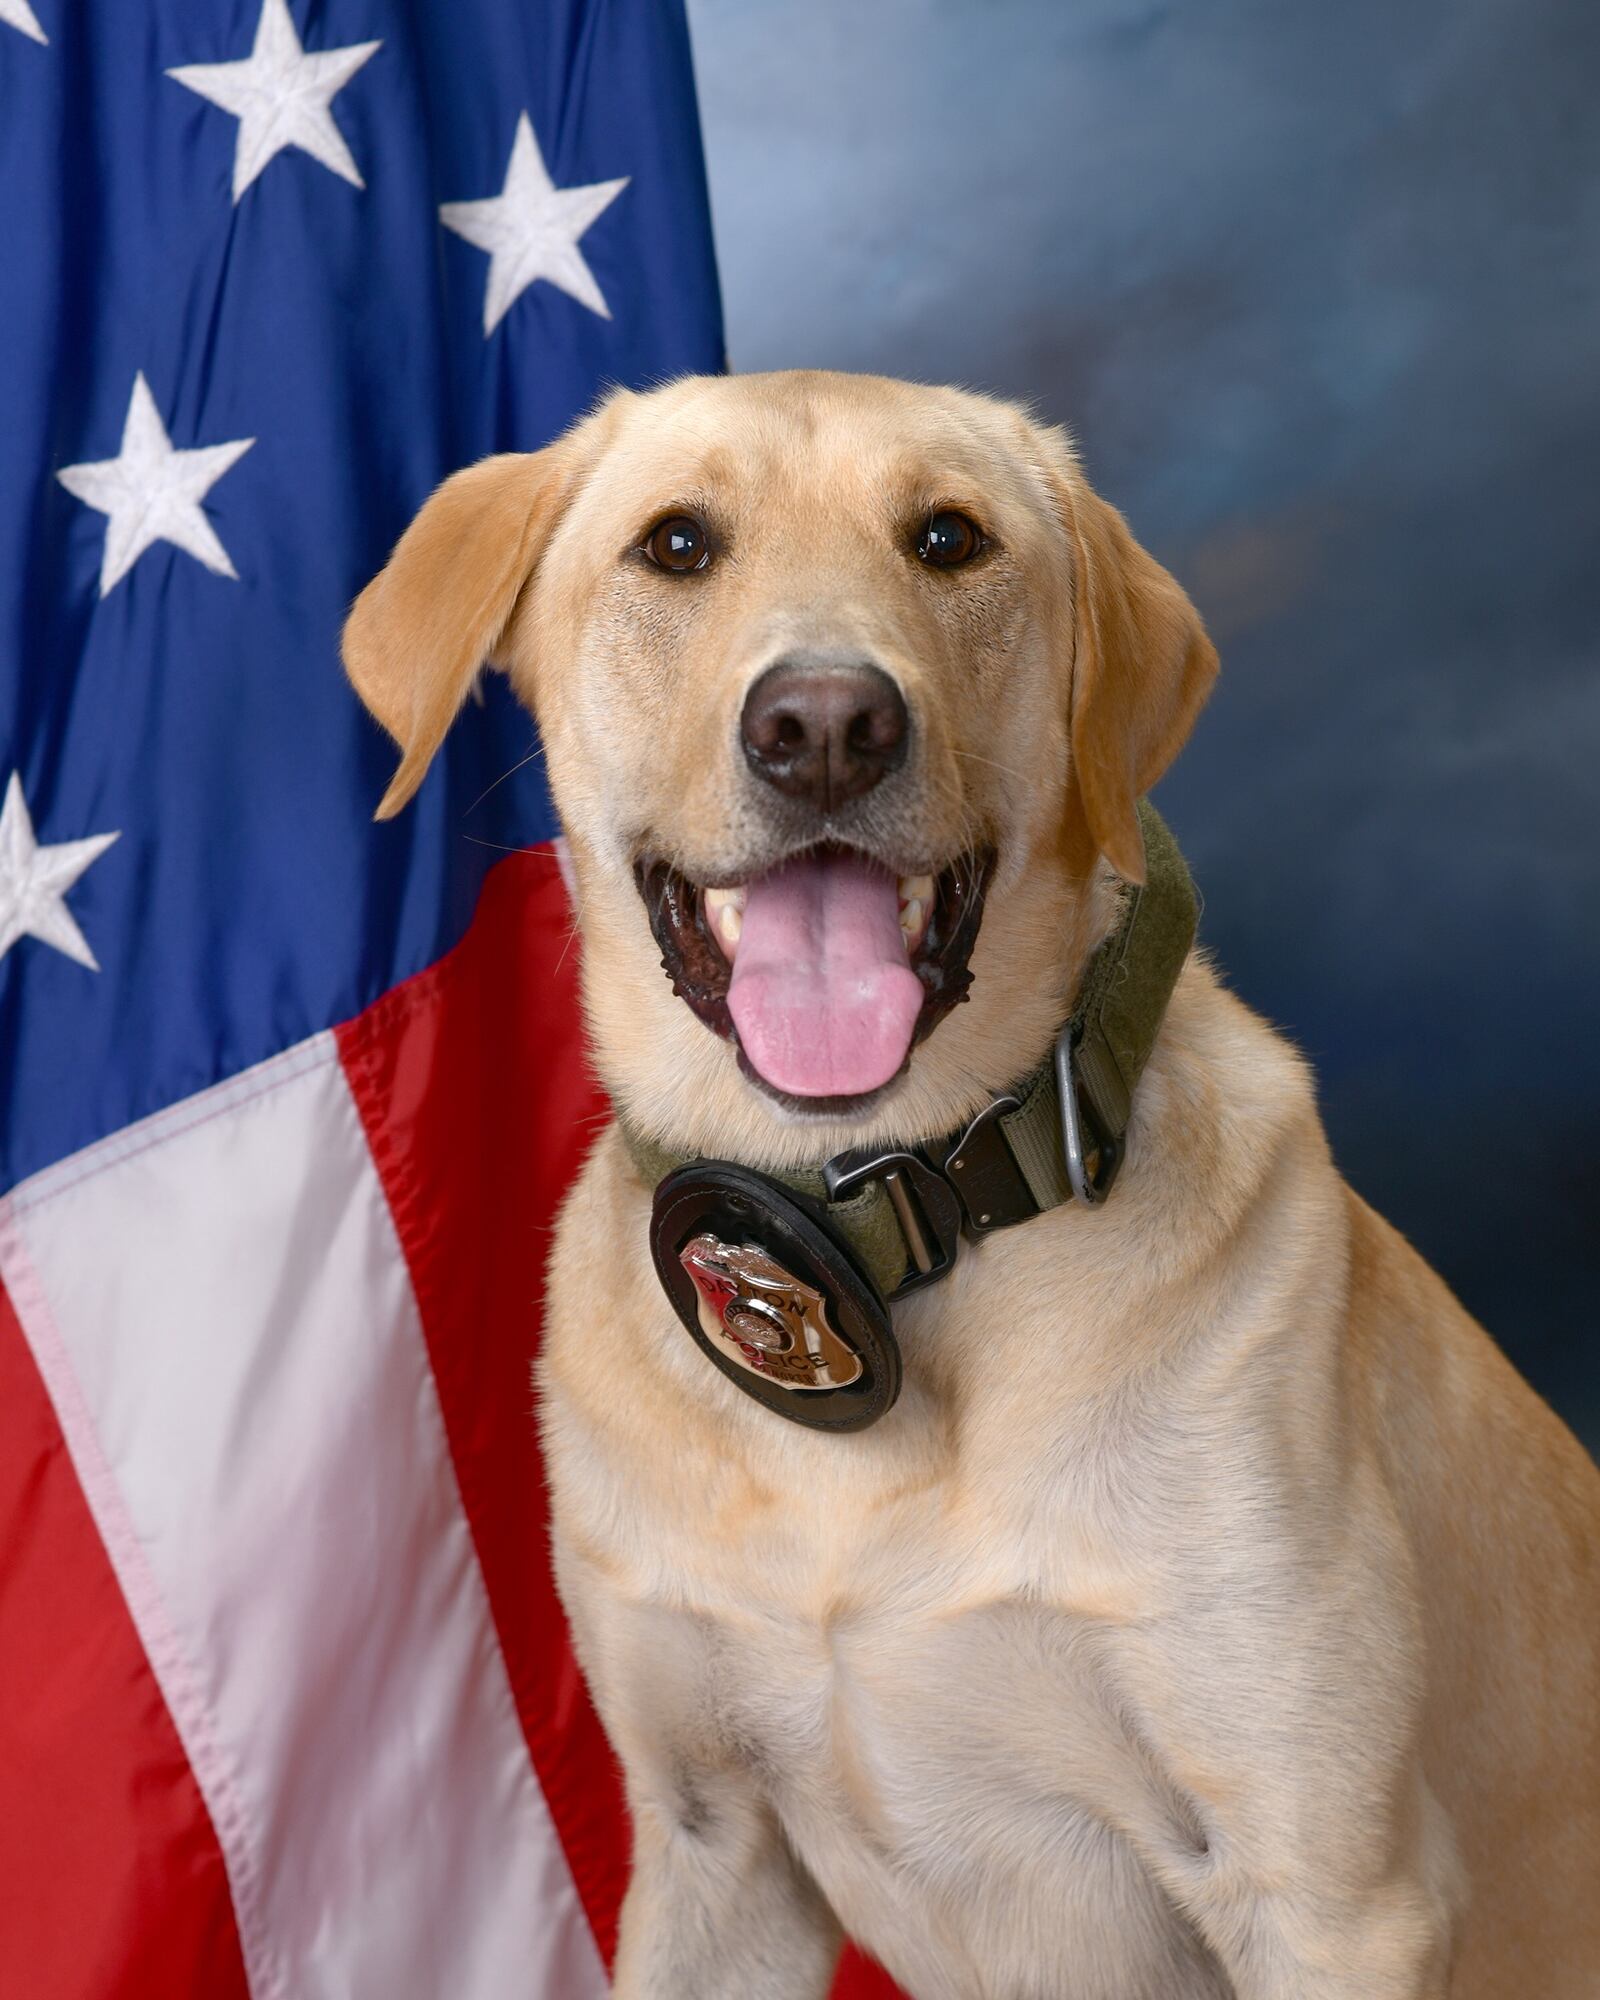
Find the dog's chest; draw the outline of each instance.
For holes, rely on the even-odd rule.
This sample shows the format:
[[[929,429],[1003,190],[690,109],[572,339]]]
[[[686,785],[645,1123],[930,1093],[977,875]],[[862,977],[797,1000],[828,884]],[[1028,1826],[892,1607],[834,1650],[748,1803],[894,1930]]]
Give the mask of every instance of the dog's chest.
[[[740,1555],[738,1604],[718,1605],[720,1562],[691,1612],[653,1619],[649,1664],[659,1702],[664,1671],[685,1675],[680,1699],[666,1703],[690,1731],[685,1753],[747,1759],[781,1818],[789,1839],[849,1930],[897,1970],[920,1998],[1047,1990],[1068,2000],[1104,1994],[1219,1992],[1119,1827],[1161,1842],[1187,1838],[1180,1814],[1129,1728],[1119,1690],[1116,1650],[1102,1621],[994,1570],[981,1510],[959,1516],[926,1495],[921,1505],[855,1527],[836,1521],[809,1544],[804,1533],[754,1537]]]

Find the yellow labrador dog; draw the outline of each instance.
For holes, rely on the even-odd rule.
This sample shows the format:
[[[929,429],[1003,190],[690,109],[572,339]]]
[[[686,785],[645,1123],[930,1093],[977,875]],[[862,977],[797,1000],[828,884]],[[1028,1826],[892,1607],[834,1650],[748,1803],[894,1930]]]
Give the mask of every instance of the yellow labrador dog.
[[[575,873],[593,1054],[618,1114],[567,1200],[554,1253],[541,1387],[560,1586],[593,1693],[625,1770],[636,1843],[615,1990],[660,2000],[821,1996],[847,1931],[920,2000],[1571,2000],[1600,1993],[1600,1474],[1416,1254],[1339,1179],[1300,1057],[1189,952],[1183,870],[1140,798],[1178,751],[1212,682],[1216,658],[1190,602],[1086,483],[1066,438],[1000,401],[880,379],[797,372],[619,393],[547,451],[485,460],[435,493],[350,616],[344,653],[355,687],[404,753],[382,812],[410,798],[485,658],[503,667],[538,720]],[[1126,1013],[1121,1084],[1089,1077],[1084,992]]]

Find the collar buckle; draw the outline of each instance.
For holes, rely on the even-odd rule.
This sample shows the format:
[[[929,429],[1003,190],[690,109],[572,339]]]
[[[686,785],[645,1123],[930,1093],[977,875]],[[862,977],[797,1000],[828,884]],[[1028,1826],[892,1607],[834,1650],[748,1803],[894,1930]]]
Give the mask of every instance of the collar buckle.
[[[941,1279],[953,1268],[959,1249],[962,1221],[960,1205],[948,1182],[920,1154],[907,1150],[876,1150],[865,1148],[839,1154],[825,1164],[822,1175],[830,1202],[845,1201],[873,1180],[881,1182],[909,1250],[911,1262],[904,1277],[887,1296],[896,1299]]]
[[[1005,1121],[1023,1108],[1016,1094],[997,1096],[952,1143],[948,1138],[927,1150],[865,1148],[839,1154],[824,1165],[823,1178],[830,1203],[845,1201],[873,1181],[881,1183],[907,1245],[910,1261],[905,1275],[889,1296],[896,1299],[946,1276],[956,1263],[962,1236],[975,1241],[993,1231],[1033,1218],[1042,1211],[1005,1136]]]
[[[1035,1217],[1041,1210],[1006,1138],[1005,1120],[1022,1110],[1021,1100],[1012,1093],[995,1098],[950,1146],[942,1162],[942,1172],[959,1197],[964,1213],[964,1232],[973,1239]]]

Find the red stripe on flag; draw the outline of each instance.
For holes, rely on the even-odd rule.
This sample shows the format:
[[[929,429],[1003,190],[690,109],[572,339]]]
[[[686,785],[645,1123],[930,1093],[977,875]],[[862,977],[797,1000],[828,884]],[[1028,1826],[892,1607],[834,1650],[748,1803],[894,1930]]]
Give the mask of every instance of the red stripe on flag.
[[[830,2000],[904,2000],[900,1990],[878,1964],[861,1954],[853,1947],[848,1947],[842,1959],[831,1992]]]
[[[145,2000],[152,1995],[205,1995],[207,2000],[248,2000],[224,1863],[213,1827],[77,1480],[56,1417],[9,1299],[0,1288],[0,1993],[36,2000]]]
[[[532,1412],[530,1371],[537,1342],[545,1261],[555,1212],[608,1110],[585,1061],[570,905],[551,849],[511,857],[489,872],[472,925],[458,948],[337,1031],[340,1052],[408,1262],[464,1501],[530,1753],[602,1954],[610,1965],[630,1846],[619,1774],[574,1660],[550,1569],[545,1495]],[[851,1953],[841,1967],[834,2000],[883,2000],[897,1991],[878,1969]]]

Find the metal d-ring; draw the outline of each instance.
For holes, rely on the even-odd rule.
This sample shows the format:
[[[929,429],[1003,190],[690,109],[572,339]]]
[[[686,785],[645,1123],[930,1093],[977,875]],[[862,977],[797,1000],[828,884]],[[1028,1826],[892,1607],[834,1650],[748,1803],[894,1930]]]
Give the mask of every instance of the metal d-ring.
[[[1080,1101],[1074,1064],[1072,1027],[1070,1023],[1062,1029],[1055,1042],[1053,1061],[1059,1099],[1061,1136],[1068,1178],[1074,1197],[1087,1208],[1100,1204],[1108,1192],[1121,1163],[1121,1138],[1096,1134],[1093,1148],[1085,1147],[1083,1108]],[[1087,1161],[1090,1150],[1097,1156],[1094,1174],[1089,1173]]]

